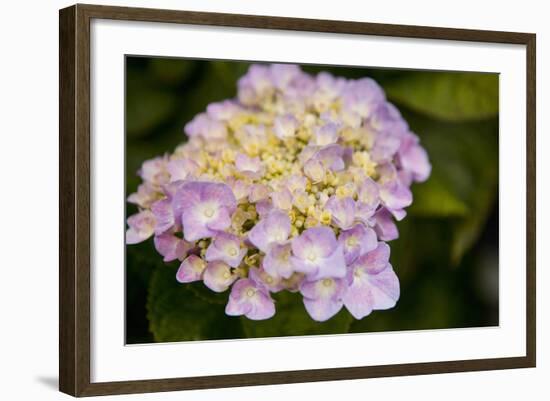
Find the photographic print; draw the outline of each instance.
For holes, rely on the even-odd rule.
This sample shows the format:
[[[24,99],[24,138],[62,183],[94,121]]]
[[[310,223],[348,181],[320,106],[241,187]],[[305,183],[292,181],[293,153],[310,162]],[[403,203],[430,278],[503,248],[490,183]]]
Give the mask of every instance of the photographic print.
[[[499,326],[498,224],[499,76],[494,73],[412,70],[126,56],[126,239],[126,344],[356,333]]]

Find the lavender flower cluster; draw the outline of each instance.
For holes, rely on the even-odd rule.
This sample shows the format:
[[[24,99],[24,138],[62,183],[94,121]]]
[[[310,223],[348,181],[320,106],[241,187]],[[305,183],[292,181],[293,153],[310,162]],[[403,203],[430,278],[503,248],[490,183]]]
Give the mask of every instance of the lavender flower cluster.
[[[395,221],[406,217],[405,208],[412,203],[411,184],[428,179],[431,168],[426,152],[394,106],[387,101],[381,87],[372,79],[347,80],[323,72],[313,77],[294,65],[252,65],[238,83],[238,98],[211,104],[184,127],[189,140],[176,148],[174,153],[145,161],[138,172],[143,182],[127,200],[139,206],[139,212],[128,218],[127,244],[136,244],[153,236],[156,249],[166,262],[177,260],[182,261],[175,278],[182,284],[201,280],[211,291],[224,292],[230,289],[226,310],[227,315],[243,315],[252,320],[268,319],[275,314],[276,306],[271,294],[280,291],[300,292],[307,312],[316,321],[327,321],[344,307],[358,320],[374,311],[392,308],[400,296],[399,281],[389,261],[390,249],[387,242],[399,237]]]

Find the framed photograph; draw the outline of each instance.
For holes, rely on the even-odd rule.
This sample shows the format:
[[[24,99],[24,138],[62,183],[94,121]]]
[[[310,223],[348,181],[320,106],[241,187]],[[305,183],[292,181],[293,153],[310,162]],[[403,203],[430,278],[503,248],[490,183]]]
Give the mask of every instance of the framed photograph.
[[[60,390],[74,396],[85,396],[533,367],[536,361],[535,274],[535,34],[85,5],[60,10]]]

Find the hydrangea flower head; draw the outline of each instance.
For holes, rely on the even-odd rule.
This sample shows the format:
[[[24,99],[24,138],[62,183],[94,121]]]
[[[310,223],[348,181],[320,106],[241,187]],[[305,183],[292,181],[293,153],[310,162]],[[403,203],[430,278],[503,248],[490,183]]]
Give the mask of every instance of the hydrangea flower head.
[[[287,291],[301,294],[306,312],[316,321],[326,321],[345,308],[355,319],[362,319],[373,311],[393,308],[399,299],[399,280],[390,262],[390,247],[387,243],[400,235],[395,222],[406,217],[406,208],[413,203],[411,184],[429,179],[431,169],[428,154],[399,112],[386,98],[383,90],[373,79],[348,80],[323,72],[313,77],[295,65],[252,65],[239,80],[236,97],[211,104],[184,126],[187,140],[170,154],[145,161],[138,173],[143,182],[127,199],[140,210],[128,218],[127,244],[135,244],[153,237],[154,246],[165,262],[179,261],[180,265],[175,278],[179,283],[201,282],[212,291],[227,294],[226,314],[256,320],[270,319],[276,312],[276,292]]]

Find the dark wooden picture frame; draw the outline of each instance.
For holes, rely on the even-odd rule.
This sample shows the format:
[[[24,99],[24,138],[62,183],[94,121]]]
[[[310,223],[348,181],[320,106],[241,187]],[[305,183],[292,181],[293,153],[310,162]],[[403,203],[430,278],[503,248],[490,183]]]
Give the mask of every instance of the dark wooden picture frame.
[[[536,306],[535,249],[536,245],[535,130],[536,111],[535,100],[535,60],[536,34],[335,21],[259,16],[87,5],[79,4],[60,10],[59,20],[60,34],[60,115],[60,266],[59,387],[62,392],[75,396],[85,396],[273,384],[322,381],[455,372],[534,367],[536,362]],[[90,161],[90,23],[93,18],[104,19],[269,29],[449,40],[518,44],[526,46],[527,96],[527,160],[526,295],[526,356],[517,357],[325,369],[146,380],[92,383],[90,377]]]

